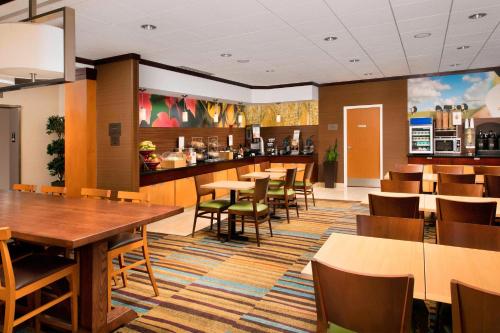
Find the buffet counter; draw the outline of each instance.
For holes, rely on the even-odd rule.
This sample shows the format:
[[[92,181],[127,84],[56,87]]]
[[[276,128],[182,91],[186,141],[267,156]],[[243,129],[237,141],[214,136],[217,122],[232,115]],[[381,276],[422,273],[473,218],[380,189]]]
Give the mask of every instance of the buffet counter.
[[[259,171],[259,163],[267,161],[271,162],[271,167],[284,167],[303,166],[307,163],[315,162],[315,167],[313,171],[313,181],[317,180],[317,173],[318,157],[315,153],[314,155],[299,155],[263,156],[247,157],[239,159],[227,160],[222,160],[214,162],[204,162],[189,166],[171,169],[167,169],[141,172],[140,177],[140,191],[148,193],[151,203],[155,204],[172,205],[187,207],[194,205],[196,202],[196,191],[194,183],[194,176],[204,174],[213,173],[215,181],[222,180],[237,180],[236,172],[236,168],[247,165],[251,165],[253,167],[252,171]],[[228,195],[227,191],[221,190],[217,190],[217,197]],[[299,180],[304,176],[302,171],[297,176]]]
[[[408,164],[429,164],[452,165],[481,165],[500,166],[500,156],[476,156],[460,155],[442,154],[424,155],[408,154]]]

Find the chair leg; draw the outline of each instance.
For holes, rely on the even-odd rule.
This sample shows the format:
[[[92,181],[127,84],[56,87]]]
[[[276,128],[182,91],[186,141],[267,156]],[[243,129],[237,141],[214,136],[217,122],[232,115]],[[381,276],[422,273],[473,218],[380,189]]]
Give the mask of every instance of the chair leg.
[[[244,216],[240,217],[242,218],[241,223],[242,221],[242,235],[244,232],[244,226],[245,222],[244,221],[245,217]]]
[[[194,236],[196,225],[198,214],[198,207],[196,207],[195,212],[193,224],[192,235],[193,238]]]
[[[70,282],[70,289],[72,293],[71,298],[71,317],[72,333],[77,333],[78,331],[78,292],[77,294],[78,286],[77,287],[78,279],[78,272],[76,271],[71,275]]]
[[[211,213],[210,224],[210,231],[214,230],[213,229],[213,223],[214,217],[214,213]]]
[[[220,210],[217,214],[217,240],[220,241],[221,222],[221,214]]]
[[[9,296],[5,302],[5,312],[4,325],[3,332],[8,333],[14,332],[13,331],[13,327],[15,311],[15,303],[14,295],[10,295],[12,296],[10,298]]]
[[[271,222],[271,218],[269,214],[268,215],[268,221],[270,233],[271,237],[273,237],[272,227]]]
[[[112,277],[111,279],[114,269],[112,260],[113,259],[108,256],[108,277],[107,281],[108,293],[107,297],[108,301],[108,312],[110,312],[112,308],[112,290],[111,283]]]
[[[306,211],[308,210],[308,201],[307,196],[307,192],[304,188],[304,199],[305,203]]]
[[[41,305],[41,289],[40,289],[34,292],[34,305],[35,309],[38,309]],[[41,332],[40,315],[37,315],[35,318],[35,331],[36,333],[40,333]]]
[[[315,200],[313,188],[311,188],[311,193],[313,201],[313,205],[315,208]]]
[[[299,217],[298,202],[297,197],[295,197],[294,201],[295,203],[295,205],[297,217],[298,219]]]
[[[285,199],[285,206],[287,219],[288,223],[290,223],[289,208],[289,204],[288,199]]]
[[[143,247],[142,247],[144,259],[146,260],[146,266],[151,283],[155,294],[155,296],[159,296],[159,292],[154,274],[150,260],[149,252],[147,244],[147,240],[144,240],[145,243]]]
[[[120,254],[118,260],[119,258],[119,265],[120,269],[124,267],[125,267],[125,265],[124,254]],[[127,287],[127,281],[126,274],[127,273],[123,272],[121,274],[123,286],[126,287]]]
[[[257,242],[258,247],[260,247],[260,243],[259,230],[259,222],[258,224],[257,220],[256,218],[254,223],[255,225],[255,230],[256,234]]]

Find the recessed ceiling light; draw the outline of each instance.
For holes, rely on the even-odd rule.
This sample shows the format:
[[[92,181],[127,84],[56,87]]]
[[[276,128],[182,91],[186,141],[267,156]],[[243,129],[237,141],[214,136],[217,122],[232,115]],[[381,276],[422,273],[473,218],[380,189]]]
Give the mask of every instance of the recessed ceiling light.
[[[230,53],[223,53],[219,55],[222,57],[230,57],[233,55]]]
[[[475,20],[477,19],[480,19],[486,16],[488,14],[484,13],[476,13],[471,15],[467,18]]]
[[[236,61],[239,63],[248,63],[251,61],[247,59],[240,59]]]
[[[157,29],[157,26],[150,24],[145,24],[141,25],[141,27],[142,29],[150,31],[153,30]]]
[[[454,63],[449,65],[451,67],[456,67],[462,65],[458,63]]]
[[[271,73],[274,72],[274,69],[270,69],[266,70],[267,73]]]
[[[370,76],[374,74],[370,72],[368,73],[364,73],[365,76]]]
[[[326,41],[334,41],[338,39],[337,37],[333,36],[328,36],[323,39]]]
[[[433,34],[426,32],[424,33],[419,33],[415,35],[414,34],[414,38],[426,38],[431,36]]]
[[[463,45],[458,47],[457,46],[457,50],[462,50],[470,48],[470,46],[468,45]]]
[[[360,59],[354,58],[352,59],[350,59],[349,62],[354,63],[356,63],[360,61]]]

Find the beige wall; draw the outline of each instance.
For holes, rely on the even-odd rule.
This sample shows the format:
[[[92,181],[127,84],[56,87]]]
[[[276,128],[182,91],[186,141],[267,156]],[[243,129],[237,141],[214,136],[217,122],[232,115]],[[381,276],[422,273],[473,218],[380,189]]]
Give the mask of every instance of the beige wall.
[[[47,168],[47,163],[51,160],[46,151],[46,147],[53,138],[47,134],[45,129],[47,118],[52,115],[64,115],[64,85],[51,86],[27,89],[4,93],[4,97],[0,99],[0,105],[21,105],[21,183],[34,184],[39,186],[43,184],[47,184],[57,179],[49,175]]]

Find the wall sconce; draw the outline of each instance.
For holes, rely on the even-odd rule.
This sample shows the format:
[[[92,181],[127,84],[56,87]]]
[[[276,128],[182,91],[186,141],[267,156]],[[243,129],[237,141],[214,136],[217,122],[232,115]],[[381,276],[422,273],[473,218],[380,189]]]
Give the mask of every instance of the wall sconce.
[[[275,118],[276,123],[281,123],[281,114],[282,108],[281,103],[277,103],[279,107],[279,110],[277,114],[276,115],[276,120]]]
[[[243,103],[241,102],[239,103],[238,104],[239,108],[238,106],[237,122],[238,126],[241,126],[243,123],[243,112],[241,110],[243,106]]]
[[[139,122],[144,121],[142,120],[146,121],[146,117],[147,111],[145,107],[144,106],[144,95],[145,89],[143,88],[139,88],[140,94],[140,99],[139,118]]]
[[[215,107],[215,112],[213,117],[213,121],[214,123],[218,123],[219,121],[219,108],[218,99],[214,99]]]
[[[189,96],[184,94],[185,95],[181,95],[184,100],[184,107],[183,107],[184,109],[182,113],[182,122],[188,122],[188,112],[186,110],[186,98]]]

